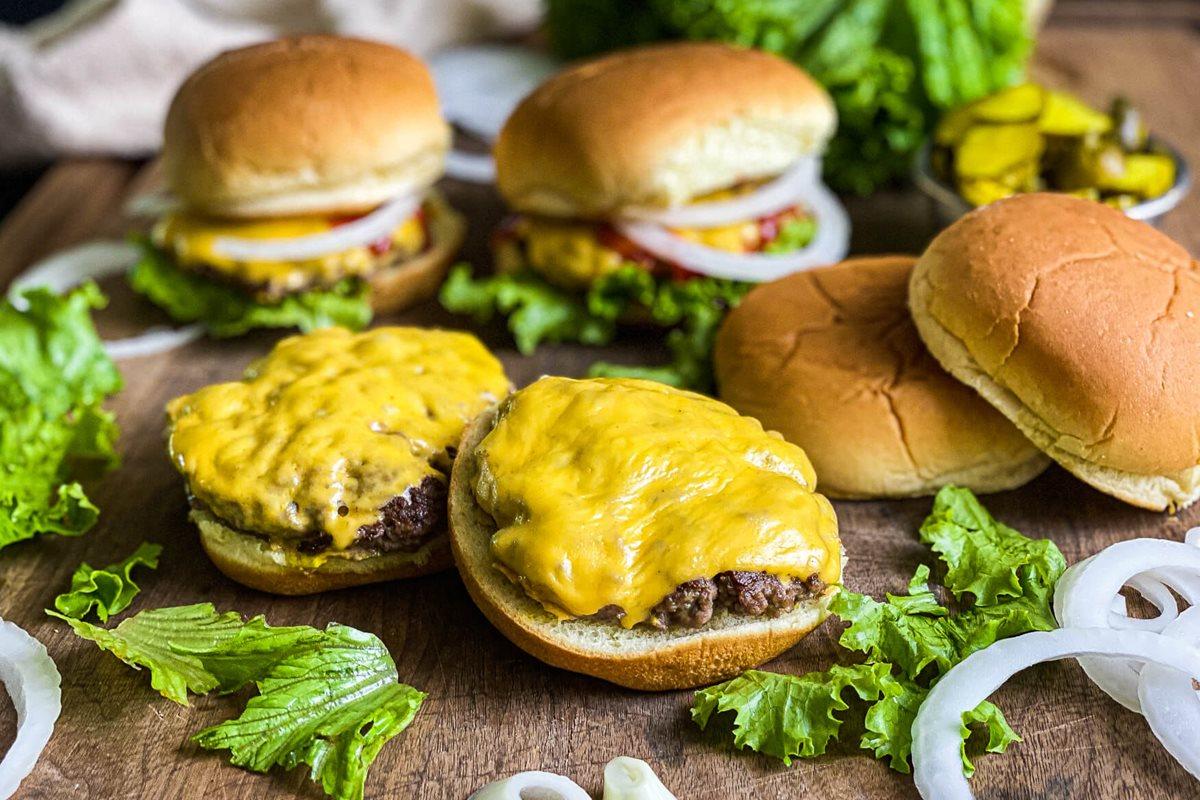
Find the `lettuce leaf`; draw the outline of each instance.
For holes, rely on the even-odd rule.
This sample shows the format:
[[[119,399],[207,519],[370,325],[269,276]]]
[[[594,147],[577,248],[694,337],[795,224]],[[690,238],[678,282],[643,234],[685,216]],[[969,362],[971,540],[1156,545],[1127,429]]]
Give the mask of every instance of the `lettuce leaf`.
[[[837,733],[849,706],[840,695],[850,685],[867,704],[860,745],[902,772],[909,772],[912,721],[933,683],[972,653],[1008,636],[1056,627],[1050,604],[1054,585],[1065,566],[1062,555],[1050,540],[1031,540],[994,519],[968,490],[947,486],[936,495],[933,511],[921,529],[921,539],[931,546],[948,568],[945,584],[964,606],[955,612],[943,605],[929,585],[931,570],[926,564],[919,566],[903,595],[888,594],[883,601],[842,589],[831,600],[830,611],[849,623],[838,640],[841,647],[867,656],[862,664],[799,676],[754,672],[697,693],[692,716],[702,728],[714,712],[734,713],[734,743],[788,760],[820,754]],[[963,717],[963,769],[969,776],[973,770],[964,745],[973,728],[985,732],[988,752],[1002,752],[1018,738],[997,707],[986,701]]]
[[[372,318],[368,289],[363,282],[351,279],[343,280],[329,289],[311,290],[289,295],[276,303],[257,302],[244,292],[178,269],[167,256],[144,237],[136,239],[142,250],[142,257],[129,274],[130,285],[180,322],[200,322],[211,335],[218,337],[238,336],[257,328],[299,328],[302,332],[337,325],[357,330],[366,326]]]
[[[333,623],[323,631],[306,626],[272,627],[260,616],[244,621],[235,611],[218,614],[210,603],[143,611],[109,630],[47,611],[67,621],[78,635],[95,642],[131,666],[150,669],[152,686],[169,699],[186,706],[188,693],[233,692],[253,683],[258,690],[238,717],[201,730],[192,737],[202,748],[229,750],[232,764],[257,772],[308,765],[311,777],[329,796],[342,800],[362,800],[367,772],[383,745],[410,725],[426,695],[399,681],[395,664],[383,643],[371,634]]]
[[[611,343],[619,320],[631,314],[647,315],[661,327],[670,328],[666,342],[673,359],[666,365],[649,367],[598,362],[588,372],[593,377],[638,377],[702,391],[712,387],[711,353],[717,330],[727,311],[736,305],[749,289],[749,284],[709,278],[696,278],[685,281],[658,280],[645,270],[629,264],[599,279],[583,296],[553,286],[533,272],[502,274],[473,279],[468,264],[455,266],[441,291],[440,301],[449,311],[471,315],[479,324],[491,321],[498,314],[507,316],[507,324],[521,353],[530,354],[541,342],[574,342],[595,346]]]
[[[56,610],[68,618],[83,619],[93,611],[102,622],[126,609],[140,590],[132,578],[133,568],[140,565],[155,570],[162,549],[160,545],[143,542],[135,551],[122,561],[97,569],[83,562],[72,575],[70,590],[56,597],[54,603]]]
[[[40,288],[27,291],[14,302],[0,301],[0,548],[42,534],[81,535],[94,525],[99,515],[78,481],[114,467],[118,460],[115,449],[118,432],[114,417],[101,407],[106,397],[121,389],[121,377],[93,327],[90,310],[102,307],[106,301],[95,285],[90,283],[62,297]]]

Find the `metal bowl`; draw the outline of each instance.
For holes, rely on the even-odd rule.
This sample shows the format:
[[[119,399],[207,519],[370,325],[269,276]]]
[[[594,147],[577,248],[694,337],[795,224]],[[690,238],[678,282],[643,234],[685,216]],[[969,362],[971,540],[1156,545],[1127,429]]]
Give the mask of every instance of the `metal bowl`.
[[[954,188],[941,180],[934,174],[931,163],[932,143],[928,139],[918,152],[914,165],[913,176],[915,184],[923,193],[934,201],[939,225],[944,227],[971,210],[972,206],[958,194]],[[1179,151],[1161,140],[1151,137],[1150,143],[1173,158],[1176,169],[1175,184],[1165,193],[1125,209],[1126,216],[1158,226],[1165,215],[1177,206],[1190,189],[1191,179],[1189,168]]]

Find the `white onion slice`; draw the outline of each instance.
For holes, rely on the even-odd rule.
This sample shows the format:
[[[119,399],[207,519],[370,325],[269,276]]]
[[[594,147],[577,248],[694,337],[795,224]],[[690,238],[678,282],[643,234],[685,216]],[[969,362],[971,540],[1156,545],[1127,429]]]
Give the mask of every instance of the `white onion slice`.
[[[21,782],[32,770],[51,737],[55,723],[61,712],[61,676],[45,648],[39,641],[11,622],[0,620],[0,678],[16,710],[17,720],[16,738],[0,763],[0,800],[5,800],[16,792]]]
[[[1042,662],[1077,656],[1111,656],[1159,664],[1195,676],[1200,676],[1200,649],[1176,639],[1150,632],[1129,630],[1117,631],[1104,628],[1065,628],[1047,632],[1033,632],[1000,641],[967,657],[938,681],[920,707],[912,727],[914,780],[920,795],[927,800],[972,800],[974,796],[963,774],[960,755],[962,715],[974,708],[1017,672]],[[1108,612],[1106,603],[1100,611]]]
[[[14,280],[9,290],[9,298],[15,307],[24,310],[27,304],[21,294],[24,290],[40,286],[61,294],[85,281],[125,273],[141,257],[138,248],[129,242],[94,241],[57,253],[31,267]],[[157,354],[186,344],[199,338],[203,333],[203,327],[197,323],[174,329],[154,327],[139,335],[105,342],[105,348],[110,357],[117,360]]]
[[[483,154],[469,153],[457,150],[452,150],[447,154],[445,168],[446,174],[453,178],[469,182],[484,184],[493,183],[495,179],[495,164],[491,157]]]
[[[165,190],[143,192],[132,196],[125,202],[122,210],[125,216],[132,218],[156,218],[165,214],[178,210],[182,205],[177,197]]]
[[[649,765],[643,760],[621,756],[613,759],[605,766],[603,800],[677,800],[676,796],[665,787]]]
[[[1054,602],[1056,618],[1063,627],[1096,627],[1111,626],[1110,609],[1121,588],[1137,576],[1183,590],[1181,594],[1190,594],[1200,573],[1200,548],[1185,543],[1150,539],[1136,539],[1114,544],[1096,555],[1071,567],[1061,578],[1056,588]],[[1142,711],[1138,695],[1138,663],[1113,659],[1082,659],[1080,664],[1093,682],[1120,704],[1136,712]],[[1160,619],[1165,624],[1173,620],[1177,612],[1173,598]]]
[[[1200,779],[1200,696],[1190,675],[1161,665],[1147,663],[1140,672],[1138,688],[1139,699],[1146,719],[1155,735],[1172,756],[1195,777]],[[1200,605],[1185,611],[1163,631],[1163,635],[1194,644],[1200,644]]]
[[[673,228],[711,228],[766,217],[797,205],[819,182],[820,158],[805,157],[780,176],[752,192],[729,200],[697,203],[671,208],[635,207],[622,209],[619,216],[624,219],[642,221]]]
[[[237,260],[298,261],[368,245],[391,234],[403,221],[417,212],[421,202],[420,196],[415,194],[396,198],[385,203],[366,215],[322,233],[288,238],[245,238],[226,236],[217,237],[213,243],[213,250],[223,256]]]
[[[660,225],[643,221],[623,220],[617,222],[616,227],[624,236],[659,258],[711,277],[750,282],[766,282],[798,271],[836,263],[844,258],[848,249],[850,224],[847,214],[836,197],[823,186],[815,184],[800,202],[807,206],[816,221],[816,235],[808,247],[794,253],[780,254],[740,254],[723,251],[685,240]]]
[[[566,777],[552,773],[539,771],[527,771],[486,785],[471,795],[467,800],[591,800],[590,796],[578,785]]]

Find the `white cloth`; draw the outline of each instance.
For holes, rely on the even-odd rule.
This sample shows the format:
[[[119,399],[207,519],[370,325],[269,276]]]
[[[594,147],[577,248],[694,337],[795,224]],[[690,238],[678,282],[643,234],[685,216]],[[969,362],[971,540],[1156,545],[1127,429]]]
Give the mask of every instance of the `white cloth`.
[[[332,32],[386,41],[425,55],[450,43],[523,34],[538,24],[540,0],[81,0],[23,30],[0,26],[0,164],[77,154],[146,155],[160,147],[163,116],[175,89],[194,68],[220,51],[296,32]]]

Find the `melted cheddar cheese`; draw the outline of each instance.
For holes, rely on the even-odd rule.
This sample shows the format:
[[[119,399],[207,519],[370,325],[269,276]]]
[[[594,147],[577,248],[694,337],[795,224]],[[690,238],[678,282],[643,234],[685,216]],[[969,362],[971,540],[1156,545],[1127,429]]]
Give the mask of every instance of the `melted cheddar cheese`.
[[[464,333],[387,326],[356,335],[336,327],[282,340],[267,356],[250,367],[242,381],[212,385],[168,403],[170,457],[183,476],[193,497],[236,528],[273,538],[294,539],[322,531],[332,537],[335,550],[353,545],[359,527],[379,521],[379,508],[429,475],[444,479],[447,449],[456,445],[468,421],[505,394],[509,385],[500,362],[474,337]]]
[[[381,257],[368,246],[361,246],[302,261],[241,261],[221,255],[213,245],[220,236],[249,239],[290,238],[327,232],[335,227],[337,219],[324,216],[313,216],[250,220],[217,219],[181,211],[165,215],[156,225],[152,233],[154,244],[172,254],[181,268],[213,272],[239,284],[256,288],[263,297],[275,297],[315,285],[329,285],[343,278],[366,276],[379,267]],[[391,234],[387,259],[411,257],[426,247],[426,233],[419,214],[404,220]]]
[[[841,559],[836,519],[831,504],[816,491],[812,466],[803,451],[720,402],[653,382],[628,379],[577,380],[547,377],[519,391],[502,404],[496,424],[475,450],[481,470],[473,488],[477,502],[498,524],[491,543],[499,568],[549,611],[562,618],[588,616],[611,604],[627,611],[621,623],[628,628],[647,619],[653,607],[683,582],[732,570],[763,571],[783,578],[804,579],[815,574],[829,584],[840,581]]]

